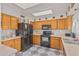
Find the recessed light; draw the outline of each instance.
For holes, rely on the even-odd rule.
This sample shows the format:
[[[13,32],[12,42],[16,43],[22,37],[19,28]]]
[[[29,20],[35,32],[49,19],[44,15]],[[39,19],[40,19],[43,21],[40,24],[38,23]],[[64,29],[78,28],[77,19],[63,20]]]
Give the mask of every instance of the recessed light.
[[[48,10],[44,11],[35,13],[32,13],[33,16],[40,16],[50,14],[54,13],[51,11],[53,10]]]

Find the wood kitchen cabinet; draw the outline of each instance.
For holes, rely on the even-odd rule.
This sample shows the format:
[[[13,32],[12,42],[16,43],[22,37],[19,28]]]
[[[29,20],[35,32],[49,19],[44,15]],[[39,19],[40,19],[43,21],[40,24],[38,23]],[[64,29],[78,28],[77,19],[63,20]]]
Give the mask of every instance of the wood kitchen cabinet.
[[[73,24],[72,20],[72,16],[68,16],[67,18],[53,19],[45,20],[32,22],[33,28],[33,30],[42,30],[42,25],[51,25],[51,29],[54,30],[70,30],[71,32],[72,26],[72,22]]]
[[[60,38],[58,37],[51,37],[50,44],[50,46],[51,48],[60,49],[60,45],[59,47],[60,43]]]
[[[6,30],[10,29],[10,16],[6,14],[3,14],[2,12],[1,17],[2,15],[1,22],[2,25],[1,26],[2,30]]]
[[[16,38],[14,39],[3,41],[1,43],[9,47],[17,49],[19,52],[21,49],[21,38]]]
[[[57,20],[53,19],[49,22],[51,22],[51,26],[52,30],[57,30],[58,28],[57,27],[58,23],[57,25]]]
[[[67,19],[68,24],[67,22],[68,30],[70,30],[71,32],[72,28],[72,22],[73,24],[72,17],[74,16],[68,16]]]
[[[37,21],[32,23],[33,26],[33,30],[41,30],[42,29],[41,22]]]
[[[63,52],[64,48],[63,43],[61,39],[60,40],[60,50],[62,50]]]
[[[10,26],[12,30],[13,30],[17,29],[18,25],[17,27],[18,21],[19,20],[15,17],[11,16],[11,25]]]
[[[59,19],[58,22],[58,29],[62,30],[65,29],[65,23],[64,19]]]
[[[33,44],[40,45],[40,41],[41,41],[40,35],[33,35],[33,41],[32,39]]]
[[[13,16],[2,13],[1,14],[1,29],[4,30],[16,30],[18,26],[17,27],[18,22],[18,18]]]
[[[50,42],[50,47],[53,48],[58,49],[63,51],[64,48],[63,45],[61,37],[56,37],[52,36]]]
[[[19,38],[15,39],[14,43],[15,45],[15,47],[13,47],[19,51],[21,50],[21,40],[22,39]]]

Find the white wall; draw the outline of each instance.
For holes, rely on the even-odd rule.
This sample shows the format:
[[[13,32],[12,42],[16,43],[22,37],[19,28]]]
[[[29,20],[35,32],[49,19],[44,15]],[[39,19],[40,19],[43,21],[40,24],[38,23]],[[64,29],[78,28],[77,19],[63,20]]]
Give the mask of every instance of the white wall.
[[[1,13],[0,15],[0,41],[1,39]],[[0,5],[0,14],[1,12],[1,3]],[[1,41],[0,43],[1,45]]]
[[[74,22],[73,20],[73,26],[72,31],[76,33],[77,36],[79,36],[79,10],[77,10],[74,15],[73,18]]]
[[[22,9],[16,5],[11,3],[2,3],[1,6],[1,12],[14,16],[19,17],[20,19],[20,15],[22,15],[26,16],[23,9]],[[27,19],[25,22],[27,23]]]
[[[19,7],[18,6],[13,4],[14,3],[2,3],[1,5],[0,3],[1,8],[1,12],[7,14],[17,17],[21,18],[20,17],[20,15],[22,15],[26,16],[24,12],[23,13],[24,10]],[[1,39],[6,39],[11,37],[15,37],[15,30],[0,30],[0,39],[3,40]],[[28,20],[24,21],[27,22],[27,21]],[[20,20],[21,20],[21,19],[20,18]],[[12,35],[12,33],[13,33],[13,34]]]

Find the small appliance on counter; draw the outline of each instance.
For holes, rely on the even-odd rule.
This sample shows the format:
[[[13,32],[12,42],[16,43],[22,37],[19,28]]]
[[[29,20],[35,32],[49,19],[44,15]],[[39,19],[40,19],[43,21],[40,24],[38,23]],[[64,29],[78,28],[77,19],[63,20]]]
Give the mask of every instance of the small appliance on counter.
[[[69,33],[65,33],[65,36],[75,38],[75,36],[76,38],[75,33],[71,32]]]

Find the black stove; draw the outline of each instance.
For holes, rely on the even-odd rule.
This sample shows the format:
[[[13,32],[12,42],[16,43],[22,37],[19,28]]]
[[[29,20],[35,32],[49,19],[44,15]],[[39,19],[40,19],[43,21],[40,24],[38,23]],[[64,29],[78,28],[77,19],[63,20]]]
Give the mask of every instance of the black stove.
[[[50,36],[52,32],[47,30],[48,31],[43,31],[43,34],[41,36],[41,46],[48,47],[50,47]]]

